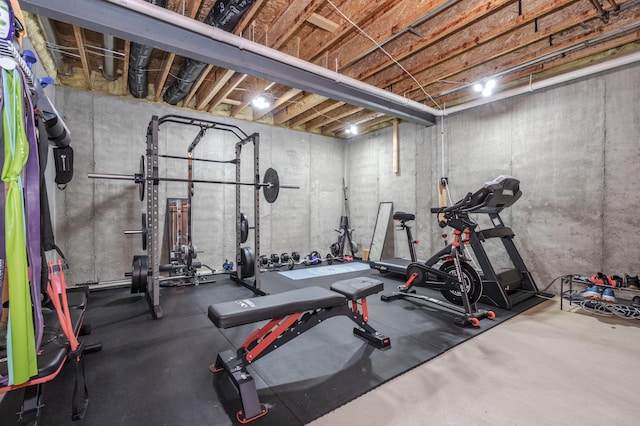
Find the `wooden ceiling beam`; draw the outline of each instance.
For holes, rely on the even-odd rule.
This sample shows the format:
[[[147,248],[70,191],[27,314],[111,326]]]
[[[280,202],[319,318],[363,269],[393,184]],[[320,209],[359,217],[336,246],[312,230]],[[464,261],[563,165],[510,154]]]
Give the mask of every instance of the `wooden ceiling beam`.
[[[235,118],[240,112],[250,105],[253,99],[250,93],[244,93],[242,102],[233,107],[230,115]],[[260,85],[257,91],[263,93],[270,90],[277,83],[271,82],[267,82]]]
[[[241,84],[246,78],[248,74],[242,74],[236,73],[221,90],[218,91],[212,99],[208,106],[208,110],[211,112]]]
[[[303,116],[301,115],[297,119],[289,121],[289,127],[297,127],[310,121],[318,117],[325,115],[330,112],[336,109],[345,105],[345,102],[335,102],[321,109],[314,111],[312,114]]]
[[[364,108],[360,107],[355,107],[350,105],[346,105],[334,114],[330,116],[319,117],[307,123],[305,127],[305,131],[312,131],[325,126],[329,125],[329,124],[364,110]],[[341,125],[346,125],[348,124],[342,123],[338,123]]]
[[[388,122],[391,122],[396,119],[392,117],[384,115],[380,117],[375,118],[378,114],[374,113],[370,115],[372,119],[362,122],[357,124],[359,134],[367,133],[369,129],[374,127],[377,129],[380,124]],[[340,137],[344,137],[347,129],[352,124],[349,124],[329,133],[334,133],[334,136]],[[366,118],[361,118],[361,120],[364,119],[366,120]]]
[[[535,82],[583,67],[614,58],[614,57],[640,51],[640,30],[623,37],[585,49],[558,56],[552,60],[528,66],[506,76],[500,80],[500,86],[503,91],[530,84],[531,79]],[[450,107],[474,100],[480,95],[468,89],[447,95],[437,100],[445,103]]]
[[[322,134],[331,134],[341,129],[355,125],[362,120],[379,115],[379,113],[373,112],[367,110],[355,109],[345,110],[335,121],[327,121],[320,129]],[[343,121],[344,118],[348,121]]]
[[[303,92],[301,90],[292,88],[279,97],[273,102],[271,106],[262,110],[258,111],[254,111],[254,119],[257,120],[261,118],[270,112],[282,106],[296,96]]]
[[[174,61],[176,55],[172,53],[165,53],[165,57],[161,66],[160,71],[157,76],[155,84],[155,90],[154,101],[158,102],[163,91],[164,87],[166,81]]]
[[[469,44],[467,37],[456,38],[452,37],[447,41],[441,40],[441,44],[423,49],[420,56],[430,58],[428,63],[416,60],[417,56],[407,58],[403,64],[408,71],[415,76],[425,69],[433,69],[438,65],[458,57],[465,62],[469,61],[469,55],[461,55],[471,51],[476,51],[489,45],[495,46],[494,49],[504,52],[516,49],[526,43],[531,43],[548,37],[555,31],[560,31],[575,25],[582,20],[591,18],[597,14],[585,8],[579,13],[568,13],[561,20],[561,24],[553,29],[535,29],[537,18],[548,15],[551,11],[546,4],[526,14],[518,16],[517,6],[502,10],[500,18],[495,17],[497,21],[505,20],[506,24],[484,31],[484,22],[478,22],[474,27],[469,29],[469,35],[475,35],[474,42]],[[382,87],[393,85],[397,93],[404,93],[407,88],[403,86],[394,86],[401,81],[407,82],[407,75],[401,70],[396,67],[389,67],[369,78],[365,79],[368,83]],[[576,1],[556,0],[556,6],[574,4]],[[473,57],[481,61],[485,57],[473,53]],[[416,77],[422,83],[423,79]]]
[[[566,49],[572,43],[579,43],[587,40],[597,34],[616,31],[623,26],[638,20],[637,12],[640,8],[636,8],[636,14],[631,8],[619,13],[615,19],[606,24],[597,18],[598,14],[592,7],[579,13],[572,9],[554,17],[554,22],[545,28],[539,28],[536,33],[535,28],[521,29],[519,34],[508,34],[504,36],[509,42],[500,38],[477,48],[472,56],[466,55],[456,57],[415,75],[419,81],[432,82],[449,78],[467,69],[480,66],[494,59],[516,52],[525,52],[537,43],[544,45],[544,51],[538,45],[529,56],[525,55],[520,62],[523,63],[528,61],[532,58],[550,54]],[[561,33],[565,33],[572,28],[577,28],[580,35],[574,42],[564,43],[558,38]],[[403,82],[394,85],[394,90],[400,90],[404,93],[409,93],[417,88],[408,89],[412,84],[404,80]],[[582,23],[590,21],[599,26],[600,30],[596,32],[583,29]],[[548,47],[550,39],[553,39],[552,45]]]
[[[122,77],[121,95],[126,96],[128,92],[128,78],[129,64],[130,48],[131,42],[125,39],[124,44],[124,59]]]
[[[337,23],[316,13],[312,13],[307,19],[307,23],[308,22],[323,30],[331,33],[335,33],[338,29],[341,26]]]
[[[205,108],[222,88],[233,76],[236,73],[232,70],[220,69],[221,73],[211,84],[205,87],[203,86],[200,91],[203,95],[202,99],[197,98],[197,103],[196,110],[204,110]]]
[[[394,7],[388,10],[383,14],[372,19],[361,26],[363,32],[381,44],[398,33],[422,18],[426,13],[447,3],[448,0],[424,0],[420,1],[410,2],[405,1],[397,3]],[[329,63],[332,68],[335,63],[339,69],[343,69],[357,59],[370,52],[375,46],[370,39],[366,37],[359,31],[354,31],[334,50],[329,53]]]
[[[286,122],[312,108],[327,100],[327,98],[316,94],[308,94],[298,102],[287,107],[275,114],[274,119],[274,124],[281,125]]]
[[[385,50],[398,62],[402,61],[422,50],[439,42],[474,23],[479,22],[514,0],[501,0],[479,4],[472,8],[468,8],[462,2],[450,9],[445,11],[420,25],[417,30],[426,34],[421,39],[414,34],[407,33],[385,46]],[[364,57],[350,59],[352,63],[356,59],[363,59],[342,70],[347,74],[357,79],[363,80],[387,68],[395,65],[386,54],[378,50]],[[518,25],[515,21],[520,21],[520,25],[527,21],[524,15],[515,17],[511,24],[514,28]],[[574,2],[577,0],[560,0],[564,3]],[[426,54],[429,59],[430,66],[433,59],[430,55]],[[468,9],[460,9],[465,6]]]
[[[324,1],[316,0],[306,0],[292,3],[286,10],[273,24],[268,30],[266,35],[267,45],[274,49],[279,49],[304,22],[306,16],[313,13]],[[231,115],[236,116],[251,103],[254,93],[246,92],[243,97],[243,100],[241,104],[232,108]],[[271,107],[260,111],[258,115],[254,114],[254,120],[265,115],[276,107],[274,102]],[[259,5],[255,4],[250,8],[250,11],[256,11]],[[264,87],[273,85],[273,83],[269,83]],[[243,20],[247,26],[249,21],[244,21],[244,16]]]
[[[84,45],[84,33],[83,29],[73,24],[73,29],[75,40],[77,45],[80,58],[87,88],[91,91],[91,80],[90,65],[88,60],[86,51]]]
[[[188,106],[193,98],[196,94],[200,87],[203,83],[208,77],[211,71],[215,67],[209,63],[205,68],[198,78],[195,83],[192,87],[189,93],[182,102],[182,106]]]
[[[357,30],[351,23],[345,20],[336,11],[333,16],[335,21],[342,22],[338,30],[334,33],[329,33],[322,31],[315,31],[312,37],[308,37],[302,40],[300,48],[302,59],[318,64],[329,50],[336,45],[344,40]],[[342,3],[334,1],[341,10],[345,6],[351,6],[351,8],[344,10],[352,21],[359,26],[363,26],[367,22],[371,20],[376,16],[381,16],[398,4],[402,0],[368,1],[363,3],[355,3],[351,0],[346,0]],[[332,63],[328,68],[335,69]],[[350,5],[355,4],[355,7]]]
[[[272,26],[268,29],[266,38],[268,46],[276,49],[280,48],[295,32],[319,7],[325,3],[325,0],[299,0],[294,2],[290,2],[288,6],[283,13]]]

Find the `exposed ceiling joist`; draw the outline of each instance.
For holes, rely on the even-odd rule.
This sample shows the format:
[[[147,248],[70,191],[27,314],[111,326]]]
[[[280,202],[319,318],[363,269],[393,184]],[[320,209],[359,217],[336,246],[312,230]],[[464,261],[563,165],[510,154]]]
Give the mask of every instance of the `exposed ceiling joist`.
[[[149,44],[173,53],[236,71],[245,73],[362,107],[367,108],[415,123],[429,126],[435,124],[435,118],[430,108],[394,94],[313,65],[217,29],[143,2],[120,0],[116,2],[95,0],[23,0],[22,7],[27,11],[140,43]],[[141,27],[147,31],[141,32]]]

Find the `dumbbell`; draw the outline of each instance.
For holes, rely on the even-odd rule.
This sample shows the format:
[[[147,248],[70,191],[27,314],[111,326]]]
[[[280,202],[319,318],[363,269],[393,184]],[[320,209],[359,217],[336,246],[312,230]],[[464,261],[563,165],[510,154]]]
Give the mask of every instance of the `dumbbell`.
[[[320,264],[322,262],[322,258],[320,256],[318,251],[312,251],[305,259],[303,263],[307,266]]]
[[[280,259],[281,263],[284,267],[285,263],[290,271],[294,268],[296,262],[295,261],[292,256],[285,252],[280,255]]]

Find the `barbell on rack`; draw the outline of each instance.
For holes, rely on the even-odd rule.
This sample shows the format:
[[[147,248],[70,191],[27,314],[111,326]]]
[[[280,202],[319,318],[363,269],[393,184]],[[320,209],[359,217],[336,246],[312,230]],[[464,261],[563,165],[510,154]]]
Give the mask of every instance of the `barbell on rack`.
[[[133,235],[140,234],[142,237],[142,250],[146,251],[147,249],[147,236],[148,232],[147,223],[146,213],[142,213],[142,228],[139,230],[125,230],[124,233],[126,235]]]
[[[97,179],[130,180],[144,187],[147,181],[160,182],[158,181],[173,182],[201,183],[210,184],[225,184],[230,185],[253,186],[257,189],[262,187],[265,200],[269,203],[274,203],[278,197],[280,189],[301,189],[296,185],[292,185],[280,184],[278,175],[276,170],[272,168],[266,170],[263,181],[254,183],[219,180],[189,179],[180,178],[160,177],[155,176],[149,177],[145,176],[144,171],[143,160],[141,161],[140,172],[132,175],[118,174],[110,174],[92,173],[88,174],[88,178]],[[140,192],[141,199],[145,198],[143,188]]]

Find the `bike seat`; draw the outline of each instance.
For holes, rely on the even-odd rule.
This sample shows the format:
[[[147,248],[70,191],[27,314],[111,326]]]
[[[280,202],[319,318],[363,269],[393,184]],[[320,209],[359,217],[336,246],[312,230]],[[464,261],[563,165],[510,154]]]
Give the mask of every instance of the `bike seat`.
[[[393,220],[406,221],[410,221],[415,219],[415,215],[410,213],[402,212],[394,212],[393,216]]]

